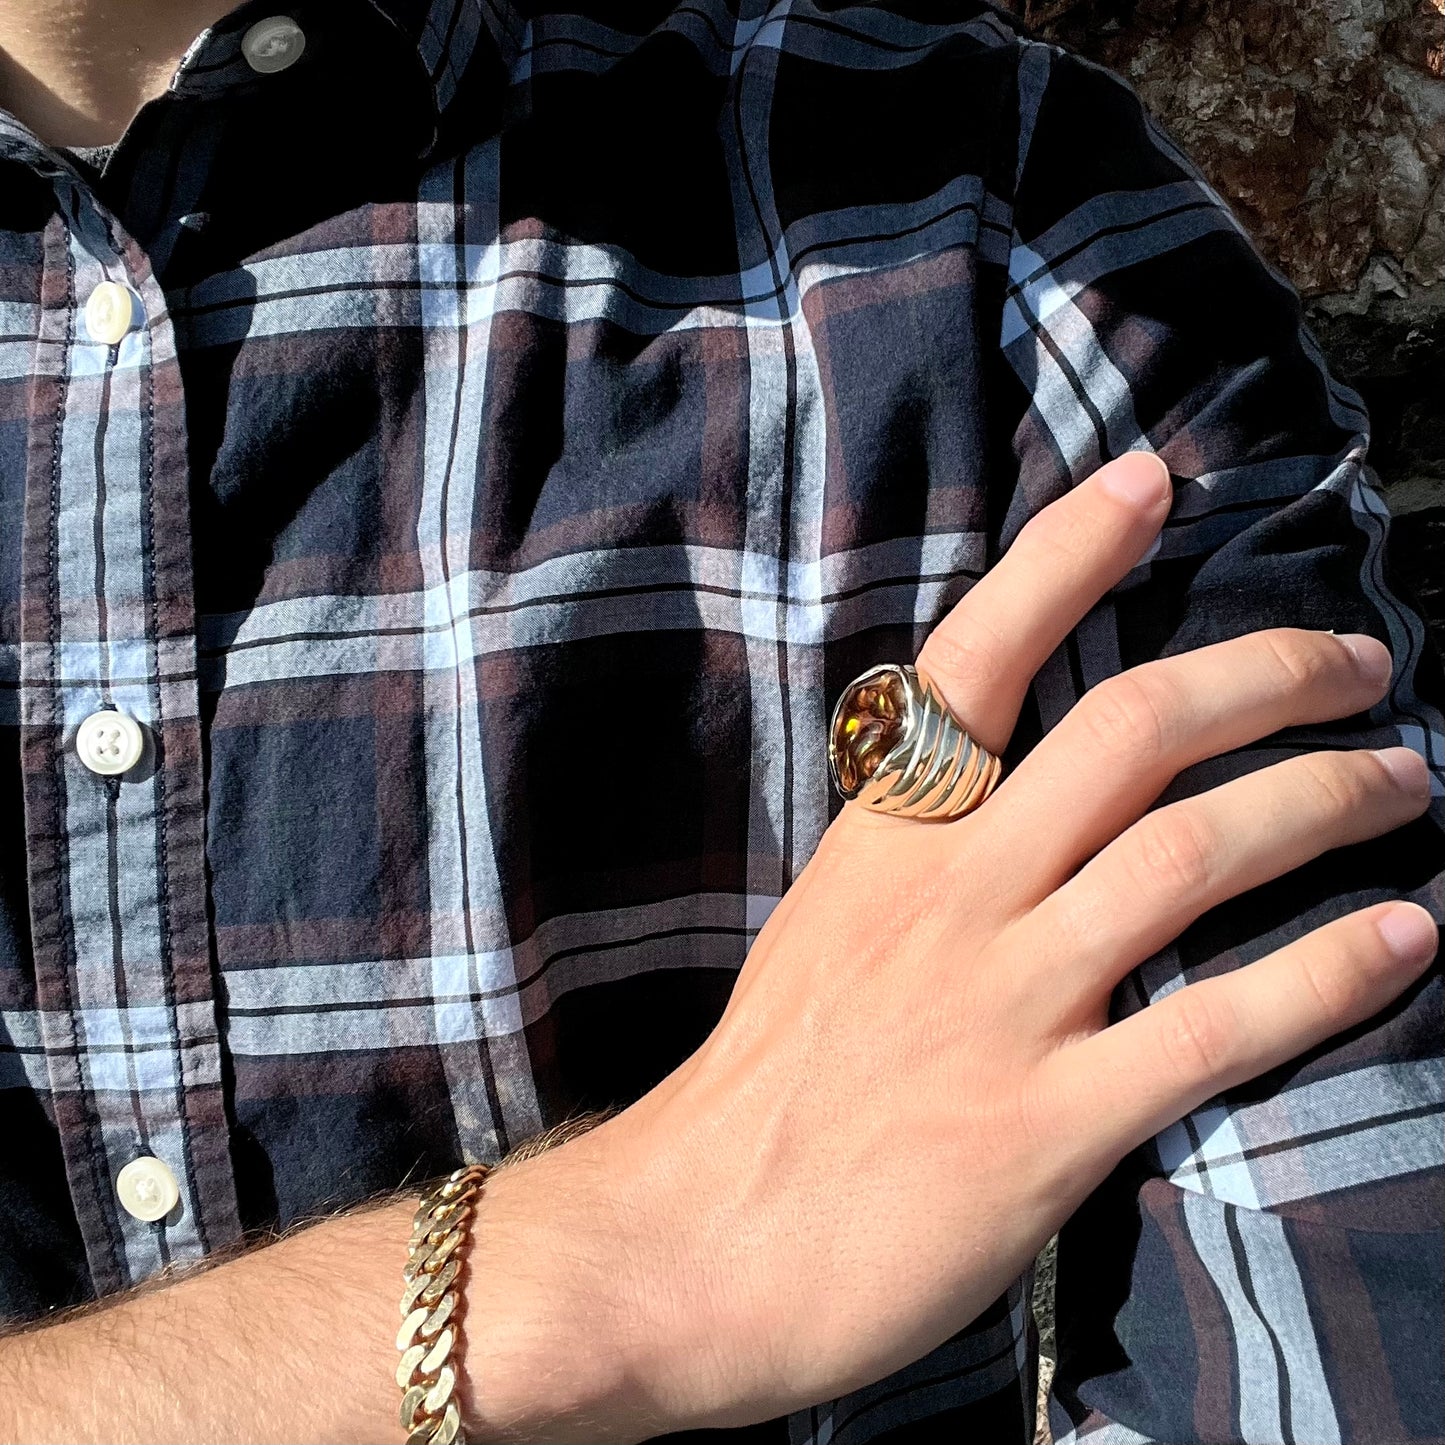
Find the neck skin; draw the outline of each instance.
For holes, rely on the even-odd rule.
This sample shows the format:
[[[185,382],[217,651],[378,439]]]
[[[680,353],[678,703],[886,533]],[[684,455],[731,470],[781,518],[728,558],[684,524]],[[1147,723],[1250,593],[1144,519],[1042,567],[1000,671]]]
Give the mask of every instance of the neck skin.
[[[48,144],[59,146],[99,146],[117,141],[140,106],[164,91],[184,53],[202,30],[233,8],[236,0],[0,0],[0,107],[11,112]]]

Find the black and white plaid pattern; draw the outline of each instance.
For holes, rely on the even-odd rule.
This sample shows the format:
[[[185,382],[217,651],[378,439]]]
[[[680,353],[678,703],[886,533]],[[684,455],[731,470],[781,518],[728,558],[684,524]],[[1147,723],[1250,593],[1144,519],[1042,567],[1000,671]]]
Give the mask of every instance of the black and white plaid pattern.
[[[836,6],[716,0],[537,12],[499,0],[315,0],[286,9],[308,36],[303,59],[274,76],[251,71],[239,38],[273,8],[252,2],[199,38],[166,95],[141,111],[95,187],[9,117],[0,121],[0,723],[13,745],[0,853],[0,1079],[11,1141],[0,1171],[0,1303],[16,1319],[139,1280],[264,1224],[310,1216],[470,1159],[493,1159],[568,1112],[637,1098],[707,1036],[750,943],[833,816],[822,747],[831,700],[866,665],[906,656],[1040,508],[1122,451],[1155,449],[1176,475],[1176,503],[1160,544],[1044,668],[1014,748],[1024,750],[1098,680],[1143,660],[1277,623],[1375,632],[1395,650],[1395,689],[1371,717],[1274,738],[1180,780],[1193,789],[1308,747],[1409,743],[1445,778],[1436,675],[1419,620],[1390,590],[1361,402],[1326,373],[1290,288],[1262,263],[1226,207],[1114,76],[1040,42],[977,0]],[[1065,1232],[1055,1429],[1071,1442],[1389,1442],[1439,1439],[1441,1066],[1438,973],[1370,1027],[1195,1113],[1122,1168]],[[873,1389],[737,1435],[774,1445],[1032,1438],[1031,1343],[1021,1283],[968,1333]],[[1441,909],[1440,801],[1429,819],[1214,911],[1120,991],[1122,1011],[1253,957],[1348,909],[1401,893]],[[152,741],[142,768],[106,784],[74,756],[77,723],[104,705],[135,715]],[[155,1226],[117,1206],[115,1173],[142,1152],[172,1167],[183,1202]],[[133,287],[145,322],[114,348],[90,340],[83,303],[102,278]]]

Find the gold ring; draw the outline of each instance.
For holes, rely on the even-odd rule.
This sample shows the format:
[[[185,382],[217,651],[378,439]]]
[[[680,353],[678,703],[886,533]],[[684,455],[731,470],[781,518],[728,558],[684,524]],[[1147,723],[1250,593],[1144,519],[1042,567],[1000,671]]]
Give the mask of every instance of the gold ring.
[[[928,821],[951,821],[973,810],[989,796],[1002,774],[1000,760],[974,741],[928,680],[911,665],[881,664],[860,675],[841,693],[831,719],[828,752],[830,774],[840,796],[881,812]]]

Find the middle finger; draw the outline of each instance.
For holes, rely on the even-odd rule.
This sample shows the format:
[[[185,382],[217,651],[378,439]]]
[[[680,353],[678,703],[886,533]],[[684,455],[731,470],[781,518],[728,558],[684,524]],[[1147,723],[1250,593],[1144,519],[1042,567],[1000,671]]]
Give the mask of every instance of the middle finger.
[[[1049,1007],[1066,1028],[1091,1022],[1124,974],[1167,945],[1208,909],[1279,877],[1330,850],[1383,834],[1419,816],[1430,803],[1430,778],[1422,757],[1406,747],[1396,749],[1324,752],[1293,757],[1152,812],[1134,824],[1016,926],[1028,935],[1017,955],[1039,960],[1048,979]]]
[[[999,877],[1011,879],[1017,905],[1034,907],[1142,815],[1180,771],[1203,760],[1249,744],[1282,729],[1347,717],[1366,710],[1385,694],[1392,666],[1389,651],[1372,637],[1274,628],[1136,667],[1094,687],[1016,769],[974,819],[988,822],[988,847]]]

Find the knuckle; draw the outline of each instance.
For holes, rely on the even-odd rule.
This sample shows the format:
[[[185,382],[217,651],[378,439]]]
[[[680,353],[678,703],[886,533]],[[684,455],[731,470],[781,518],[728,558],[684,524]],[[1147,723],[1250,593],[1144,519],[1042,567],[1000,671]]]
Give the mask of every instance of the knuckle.
[[[1005,648],[1004,639],[979,618],[952,617],[945,620],[927,639],[918,657],[918,666],[941,683],[985,695],[1002,668]]]
[[[1358,968],[1340,967],[1338,959],[1307,953],[1300,959],[1298,972],[1301,989],[1321,1018],[1328,1020],[1343,1020],[1354,1016],[1365,993],[1364,982],[1367,975]]]
[[[1195,1084],[1205,1083],[1224,1075],[1230,1062],[1234,1028],[1227,1012],[1197,995],[1180,994],[1175,1008],[1171,1009],[1159,1037],[1166,1064],[1180,1080]]]
[[[1164,752],[1169,729],[1166,721],[1169,705],[1156,674],[1151,680],[1146,669],[1140,668],[1106,680],[1090,691],[1081,705],[1084,721],[1093,742],[1109,754],[1127,763],[1137,766],[1155,762]]]
[[[1387,771],[1376,759],[1365,759],[1363,767],[1360,759],[1346,755],[1324,753],[1308,755],[1300,760],[1299,766],[1307,781],[1307,786],[1319,810],[1329,816],[1348,816],[1368,806],[1375,795],[1391,783]]]
[[[1033,554],[1035,561],[1041,564],[1055,563],[1070,567],[1077,565],[1080,539],[1078,522],[1074,515],[1081,503],[1087,504],[1091,499],[1086,492],[1076,488],[1054,503],[1034,515],[1020,532],[1014,544],[1015,548],[1024,548]]]
[[[1149,894],[1191,897],[1203,892],[1211,881],[1219,843],[1203,819],[1187,805],[1179,804],[1162,809],[1140,826],[1135,867],[1137,881]]]
[[[1338,664],[1334,655],[1323,646],[1321,637],[1300,629],[1272,629],[1257,634],[1258,643],[1283,686],[1290,691],[1307,691],[1313,689],[1337,669]]]

